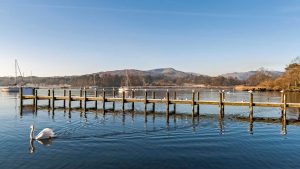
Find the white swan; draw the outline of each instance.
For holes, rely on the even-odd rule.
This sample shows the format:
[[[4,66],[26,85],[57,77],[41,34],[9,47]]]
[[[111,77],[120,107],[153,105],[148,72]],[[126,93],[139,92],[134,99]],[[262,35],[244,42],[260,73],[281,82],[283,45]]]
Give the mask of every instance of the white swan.
[[[30,127],[31,131],[30,132],[30,137],[31,141],[33,139],[38,140],[49,139],[55,137],[54,133],[52,129],[48,128],[43,129],[35,138],[34,135],[34,127],[32,124]]]

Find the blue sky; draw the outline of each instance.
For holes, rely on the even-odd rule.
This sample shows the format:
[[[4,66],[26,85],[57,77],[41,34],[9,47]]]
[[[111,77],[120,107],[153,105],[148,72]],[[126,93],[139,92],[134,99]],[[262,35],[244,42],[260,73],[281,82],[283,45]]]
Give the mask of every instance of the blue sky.
[[[72,75],[119,69],[133,68],[145,70],[164,67],[172,67],[179,70],[210,75],[217,75],[225,73],[253,70],[263,67],[272,70],[282,70],[294,58],[300,55],[300,0],[294,0],[160,0],[42,0],[0,0],[0,76],[14,75],[14,58],[18,59],[21,68],[25,75],[29,75],[31,71],[38,76],[63,75]]]

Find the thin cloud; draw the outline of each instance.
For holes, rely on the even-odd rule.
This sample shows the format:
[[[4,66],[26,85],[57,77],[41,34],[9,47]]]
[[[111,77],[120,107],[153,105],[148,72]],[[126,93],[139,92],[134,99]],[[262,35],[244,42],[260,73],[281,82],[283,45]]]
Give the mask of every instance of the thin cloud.
[[[34,5],[32,6],[39,7],[55,8],[70,9],[88,10],[92,10],[104,12],[111,12],[128,13],[132,13],[151,14],[156,14],[175,15],[181,15],[192,16],[211,17],[231,17],[229,18],[235,17],[239,17],[239,15],[229,14],[219,13],[215,13],[197,12],[177,11],[160,10],[156,10],[136,9],[130,9],[110,8],[105,8],[93,7],[73,6],[53,5]]]
[[[280,10],[281,12],[286,13],[291,13],[300,12],[300,6],[295,6],[291,7],[285,7]]]

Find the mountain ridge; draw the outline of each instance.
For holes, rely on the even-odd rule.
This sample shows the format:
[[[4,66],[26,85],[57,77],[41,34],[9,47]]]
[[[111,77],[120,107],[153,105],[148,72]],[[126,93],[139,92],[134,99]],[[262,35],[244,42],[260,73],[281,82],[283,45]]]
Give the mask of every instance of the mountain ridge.
[[[228,73],[220,75],[221,76],[228,78],[230,77],[235,78],[239,79],[237,80],[242,80],[242,81],[246,80],[251,76],[255,74],[260,71],[262,70],[256,70],[258,71],[254,71],[240,72],[236,72]],[[278,77],[284,73],[280,71],[271,71],[265,70],[264,72],[269,75],[273,77]]]
[[[125,69],[109,71],[104,71],[100,72],[81,75],[65,76],[41,77],[33,76],[29,76],[23,77],[24,81],[23,82],[28,84],[32,83],[37,84],[42,86],[51,85],[60,85],[83,86],[107,86],[105,87],[114,86],[124,86],[129,78],[130,85],[137,86],[149,86],[184,85],[194,85],[217,86],[231,86],[238,85],[246,83],[245,78],[254,74],[258,71],[241,72],[243,73],[236,72],[217,76],[212,76],[204,75],[196,73],[186,72],[180,71],[173,68],[159,68],[157,69],[144,70],[130,69]],[[0,84],[2,86],[11,84],[12,79],[8,77],[0,77]],[[278,71],[274,72],[268,72],[273,76],[283,73]]]

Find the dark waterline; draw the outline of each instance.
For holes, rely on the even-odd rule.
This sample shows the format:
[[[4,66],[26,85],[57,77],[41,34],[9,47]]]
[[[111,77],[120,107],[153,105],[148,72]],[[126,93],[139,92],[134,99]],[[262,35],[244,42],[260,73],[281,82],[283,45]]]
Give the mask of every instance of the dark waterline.
[[[248,108],[226,108],[225,119],[220,119],[218,115],[218,109],[213,107],[201,107],[202,116],[198,119],[193,120],[189,117],[190,107],[178,107],[179,112],[183,115],[171,116],[168,124],[164,115],[149,113],[146,120],[143,113],[134,113],[126,111],[125,113],[115,113],[109,112],[105,114],[92,112],[81,113],[75,110],[70,113],[57,109],[53,113],[46,110],[39,110],[35,113],[29,110],[20,115],[18,110],[16,97],[12,95],[5,96],[1,93],[0,118],[0,150],[0,168],[132,168],[299,168],[300,164],[297,161],[300,153],[298,144],[300,140],[298,123],[287,126],[287,135],[282,135],[282,124],[278,122],[273,123],[257,120],[252,123],[253,130],[251,133],[249,121],[234,117],[247,117]],[[46,127],[52,128],[57,134],[57,138],[45,142],[29,141],[29,124],[35,124],[37,132]],[[280,111],[276,109],[256,109],[255,117],[264,119],[265,115],[280,116]],[[298,119],[298,111],[289,111],[289,119]],[[214,98],[213,94],[208,92],[204,97]],[[232,95],[232,99],[239,99],[245,96],[241,94],[236,98]],[[260,99],[267,99],[267,95],[261,94]],[[163,106],[158,106],[158,110],[164,111]]]

